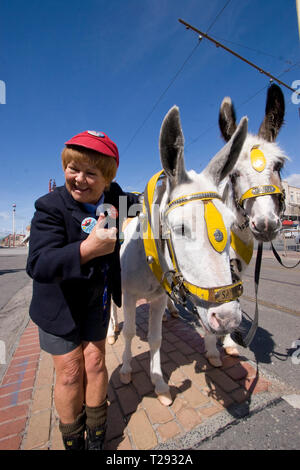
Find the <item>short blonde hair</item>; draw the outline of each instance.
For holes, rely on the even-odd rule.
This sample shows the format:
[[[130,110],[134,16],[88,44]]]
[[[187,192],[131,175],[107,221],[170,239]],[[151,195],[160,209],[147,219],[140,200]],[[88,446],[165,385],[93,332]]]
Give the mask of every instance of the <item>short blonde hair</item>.
[[[98,168],[101,172],[104,178],[107,182],[108,188],[112,181],[115,177],[117,172],[117,163],[115,158],[110,156],[105,155],[90,149],[78,146],[69,145],[64,148],[62,152],[62,164],[64,172],[66,168],[71,161],[78,162],[83,161],[88,162]]]

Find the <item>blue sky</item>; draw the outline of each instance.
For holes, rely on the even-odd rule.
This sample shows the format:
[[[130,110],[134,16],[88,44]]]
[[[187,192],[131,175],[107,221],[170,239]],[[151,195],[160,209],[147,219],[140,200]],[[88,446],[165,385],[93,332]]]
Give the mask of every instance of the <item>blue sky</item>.
[[[179,17],[205,32],[210,27],[209,34],[290,85],[300,78],[299,38],[296,11],[296,0],[231,0],[228,4],[225,0],[3,0],[0,4],[0,82],[6,86],[5,100],[0,96],[0,146],[1,164],[0,235],[12,229],[12,204],[16,203],[16,227],[18,232],[29,224],[34,211],[34,200],[47,192],[50,177],[59,185],[64,183],[60,160],[60,154],[66,140],[84,130],[104,131],[118,144],[120,155],[120,164],[117,180],[125,190],[143,190],[147,181],[160,167],[158,139],[162,119],[172,105],[179,105],[186,146],[185,155],[187,168],[202,169],[223,144],[217,124],[219,106],[224,96],[230,95],[236,107],[238,119],[248,114],[250,131],[256,133],[263,118],[268,78],[206,40],[202,40],[173,83],[174,78],[198,42],[198,35],[177,22]],[[286,103],[285,124],[278,137],[278,142],[290,158],[282,176],[300,186],[300,157],[299,152],[300,104],[293,104],[290,91],[282,87]],[[224,11],[216,18],[226,4]]]

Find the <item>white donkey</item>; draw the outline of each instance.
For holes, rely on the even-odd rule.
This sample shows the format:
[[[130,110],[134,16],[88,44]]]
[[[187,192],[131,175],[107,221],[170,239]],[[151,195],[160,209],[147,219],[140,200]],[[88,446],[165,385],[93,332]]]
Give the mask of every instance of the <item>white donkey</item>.
[[[198,174],[193,171],[186,172],[184,161],[184,139],[181,127],[178,107],[174,106],[165,117],[161,129],[159,143],[161,161],[165,176],[161,185],[154,191],[153,201],[158,209],[158,218],[153,212],[150,232],[159,233],[161,238],[155,244],[162,267],[164,281],[173,289],[174,285],[191,300],[205,330],[208,334],[205,339],[207,354],[211,361],[218,355],[212,336],[226,334],[239,326],[241,319],[240,303],[236,300],[241,293],[241,286],[239,282],[233,282],[229,256],[230,242],[230,230],[235,217],[225,205],[216,191],[220,182],[230,172],[238,157],[247,134],[247,119],[243,118],[235,133],[229,141],[210,162],[204,171]],[[167,295],[162,285],[163,281],[155,276],[156,261],[145,253],[146,242],[141,236],[145,222],[141,216],[134,219],[125,229],[125,240],[121,249],[121,258],[124,322],[123,333],[125,341],[125,349],[123,355],[123,363],[120,373],[121,381],[128,384],[131,380],[131,342],[136,333],[135,315],[137,299],[146,298],[150,303],[148,338],[150,349],[150,375],[159,399],[163,404],[168,405],[172,402],[168,386],[163,379],[160,361],[160,351],[162,332],[162,318],[167,302]],[[173,277],[168,284],[169,275]],[[167,234],[166,239],[161,234]],[[147,229],[149,234],[149,223]]]
[[[264,119],[257,135],[248,134],[239,158],[233,169],[223,183],[225,184],[224,197],[225,203],[237,216],[232,228],[232,237],[230,258],[234,264],[234,268],[240,275],[247,268],[252,256],[254,239],[264,242],[271,241],[277,236],[281,228],[281,216],[284,210],[284,195],[281,183],[280,171],[287,157],[275,142],[276,138],[283,123],[285,107],[283,94],[279,86],[273,84],[268,89]],[[226,97],[222,102],[219,115],[219,124],[222,135],[225,141],[229,141],[237,128],[235,111],[230,98]],[[236,345],[228,335],[224,342],[224,348],[228,354],[239,354]]]
[[[240,277],[251,261],[253,250],[254,239],[264,242],[271,241],[277,236],[281,228],[281,218],[284,208],[284,197],[281,182],[280,172],[287,158],[275,141],[283,122],[285,107],[284,98],[281,89],[274,83],[268,90],[264,118],[257,135],[248,134],[243,146],[240,156],[230,173],[222,182],[220,189],[223,194],[223,199],[226,204],[234,213],[236,218],[232,227],[230,257],[234,269]],[[230,97],[225,97],[222,102],[219,115],[219,125],[224,140],[228,142],[233,135],[237,128],[235,111]],[[236,343],[231,339],[230,335],[226,335],[223,342],[223,346],[227,354],[234,355],[239,355]],[[167,306],[170,311],[176,308],[170,299]],[[216,358],[214,362],[214,366],[221,366],[222,362]]]

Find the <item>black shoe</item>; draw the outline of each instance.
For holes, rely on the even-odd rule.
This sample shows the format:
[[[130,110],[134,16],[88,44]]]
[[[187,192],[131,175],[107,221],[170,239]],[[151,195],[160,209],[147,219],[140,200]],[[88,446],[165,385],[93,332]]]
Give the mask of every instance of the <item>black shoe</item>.
[[[103,450],[104,440],[105,442],[106,428],[106,423],[94,429],[90,429],[88,426],[86,429],[87,434],[86,435],[86,450]]]
[[[84,432],[81,433],[76,435],[64,436],[62,436],[63,442],[66,450],[71,450],[76,451],[85,450],[85,445]]]

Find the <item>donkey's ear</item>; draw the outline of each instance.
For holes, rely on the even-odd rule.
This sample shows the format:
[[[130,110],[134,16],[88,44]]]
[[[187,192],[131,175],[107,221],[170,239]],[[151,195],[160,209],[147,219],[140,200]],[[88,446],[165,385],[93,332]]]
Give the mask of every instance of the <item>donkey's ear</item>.
[[[274,142],[283,123],[285,111],[285,106],[284,97],[280,87],[276,84],[272,84],[269,88],[267,94],[267,98],[265,112],[265,116],[259,130],[258,136],[261,137],[269,142]]]
[[[173,106],[164,118],[161,128],[159,142],[160,155],[162,166],[172,186],[179,184],[187,180],[188,178],[185,168],[184,161],[184,138],[181,126],[179,110],[178,106]]]
[[[234,107],[230,97],[225,97],[222,102],[219,113],[219,126],[222,135],[225,141],[228,142],[234,133],[237,127],[236,120],[236,115]]]
[[[247,136],[248,128],[248,119],[245,117],[243,117],[240,122],[236,130],[233,135],[229,141],[212,159],[206,168],[203,173],[209,177],[213,179],[217,186],[218,186],[221,180],[228,175],[233,168],[239,156],[243,146],[245,140]]]

